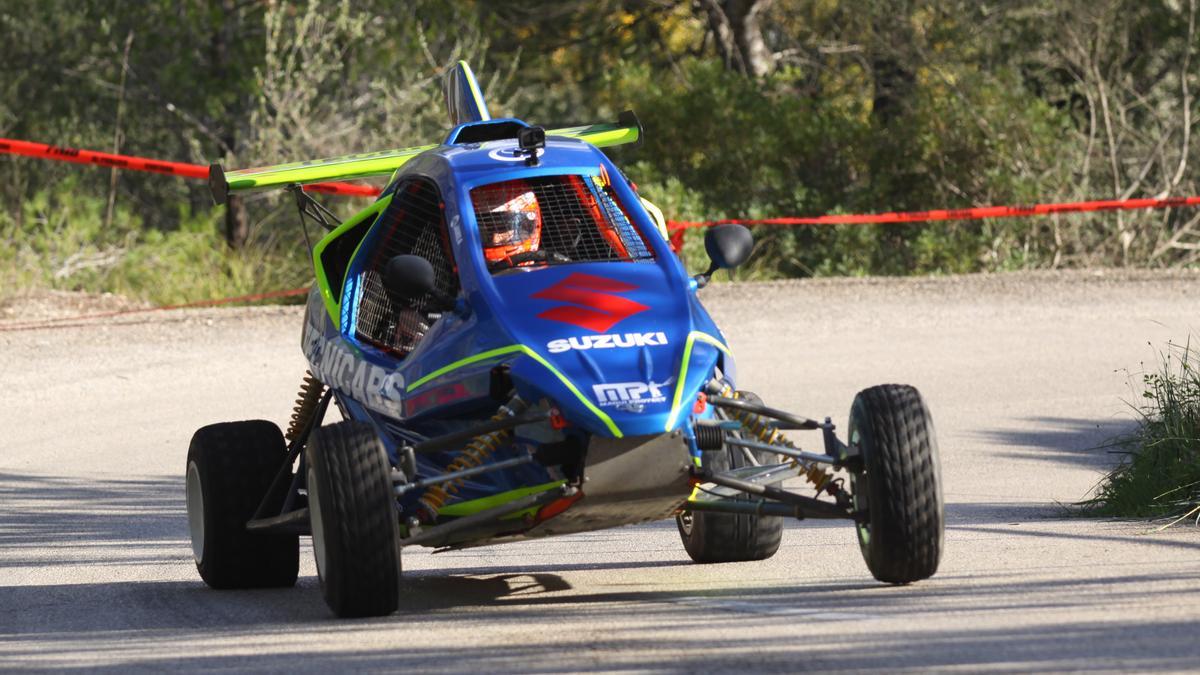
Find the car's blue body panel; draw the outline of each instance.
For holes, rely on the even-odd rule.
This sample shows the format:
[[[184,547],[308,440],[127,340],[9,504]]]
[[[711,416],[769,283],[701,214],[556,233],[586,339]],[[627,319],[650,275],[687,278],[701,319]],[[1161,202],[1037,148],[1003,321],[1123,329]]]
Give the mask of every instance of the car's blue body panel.
[[[519,396],[530,404],[546,399],[572,424],[569,433],[605,437],[649,436],[678,430],[690,440],[692,409],[698,395],[718,367],[730,379],[734,367],[721,334],[696,297],[696,286],[619,170],[596,148],[575,139],[549,138],[536,166],[528,166],[513,140],[437,147],[406,163],[395,176],[385,195],[410,176],[420,176],[436,184],[443,202],[449,239],[461,288],[457,311],[447,312],[431,326],[413,352],[400,359],[355,339],[355,328],[361,290],[358,279],[380,233],[369,232],[349,266],[342,289],[340,327],[335,327],[318,293],[310,294],[303,344],[314,374],[334,390],[348,415],[374,423],[393,458],[403,440],[435,435],[495,411],[488,387],[493,367],[506,363]],[[480,185],[519,178],[569,174],[590,176],[609,175],[615,196],[653,253],[653,259],[634,262],[584,262],[514,268],[495,274],[488,270],[469,192]],[[554,472],[535,464],[491,474],[462,486],[456,497],[465,501],[555,480]],[[453,459],[453,453],[421,458],[421,471],[438,474]]]

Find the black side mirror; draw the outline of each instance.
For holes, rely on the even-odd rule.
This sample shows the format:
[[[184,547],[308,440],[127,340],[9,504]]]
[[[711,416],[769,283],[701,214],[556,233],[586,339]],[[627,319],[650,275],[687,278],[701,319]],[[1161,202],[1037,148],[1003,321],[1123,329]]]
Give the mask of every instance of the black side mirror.
[[[427,295],[441,296],[437,289],[435,272],[430,262],[423,257],[412,255],[398,255],[389,260],[383,270],[382,277],[384,287],[400,299],[411,301]]]
[[[709,227],[705,233],[705,249],[711,261],[710,268],[697,279],[703,286],[718,269],[733,269],[745,263],[752,254],[754,244],[751,232],[742,225],[729,223]]]

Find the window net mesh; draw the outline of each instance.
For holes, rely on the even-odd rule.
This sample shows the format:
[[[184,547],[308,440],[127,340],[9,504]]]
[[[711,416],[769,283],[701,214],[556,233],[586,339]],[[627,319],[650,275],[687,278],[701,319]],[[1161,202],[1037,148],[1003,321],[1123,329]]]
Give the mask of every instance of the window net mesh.
[[[634,226],[604,182],[593,176],[559,175],[512,180],[478,187],[471,192],[474,210],[485,248],[491,243],[488,236],[489,224],[497,219],[497,213],[518,203],[528,210],[530,192],[536,200],[535,210],[540,214],[539,262],[554,263],[604,261],[653,261],[654,255],[651,248]],[[513,265],[492,263],[492,272],[503,271]]]
[[[434,185],[426,181],[417,180],[399,186],[391,203],[380,217],[373,239],[373,249],[361,272],[361,293],[355,330],[359,340],[401,356],[408,354],[444,309],[430,294],[413,300],[401,300],[384,289],[382,271],[392,257],[405,254],[419,256],[429,261],[434,269],[436,289],[451,298],[458,294],[459,284],[446,231],[443,204]]]

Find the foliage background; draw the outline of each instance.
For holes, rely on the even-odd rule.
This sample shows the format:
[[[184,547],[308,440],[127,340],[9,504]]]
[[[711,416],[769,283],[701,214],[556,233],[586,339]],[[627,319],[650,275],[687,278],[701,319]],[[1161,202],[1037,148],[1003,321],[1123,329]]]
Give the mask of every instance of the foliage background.
[[[673,219],[756,217],[1200,194],[1196,132],[1200,73],[1195,0],[1014,0],[1007,2],[895,0],[534,0],[522,2],[187,0],[9,0],[0,8],[0,136],[234,167],[424,143],[446,133],[439,78],[448,64],[467,58],[480,78],[494,115],[511,115],[547,125],[608,120],[622,109],[635,108],[648,130],[642,148],[613,150],[632,180]],[[39,287],[110,290],[154,301],[180,301],[301,284],[308,276],[301,235],[288,199],[256,196],[227,211],[214,209],[203,184],[4,156],[0,161],[0,279],[4,295]],[[907,274],[1094,265],[1179,266],[1200,260],[1200,214],[1185,209],[886,227],[760,229],[751,275]],[[700,255],[692,236],[688,255]]]

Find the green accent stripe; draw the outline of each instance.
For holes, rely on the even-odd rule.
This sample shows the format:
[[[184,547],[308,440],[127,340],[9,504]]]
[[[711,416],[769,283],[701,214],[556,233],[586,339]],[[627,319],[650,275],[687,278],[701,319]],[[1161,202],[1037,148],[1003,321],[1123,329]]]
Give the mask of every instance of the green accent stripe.
[[[325,307],[331,318],[335,327],[340,330],[340,310],[341,288],[336,293],[330,287],[321,257],[322,252],[335,240],[349,230],[362,223],[364,219],[376,215],[389,205],[392,199],[392,194],[376,202],[366,209],[354,215],[320,240],[313,248],[313,261],[316,279]],[[348,263],[353,260],[357,253],[358,247],[355,252]],[[359,249],[366,237],[359,241]],[[346,280],[344,276],[342,286],[345,287]]]
[[[716,347],[727,355],[731,355],[730,351],[720,340],[700,331],[691,331],[688,336],[682,358],[681,366],[674,391],[671,410],[665,427],[665,431],[671,431],[681,411],[682,395],[690,362],[691,353],[694,343],[698,340]]]
[[[565,484],[565,479],[540,485],[521,488],[490,496],[468,501],[455,503],[443,506],[438,512],[438,516],[466,516],[513,501],[522,497],[546,491]],[[507,518],[516,518],[524,515],[524,511],[512,514]],[[535,511],[537,507],[533,507]]]
[[[424,376],[407,386],[407,392],[410,393],[417,388],[445,374],[462,367],[481,361],[521,351],[523,345],[512,345],[487,351],[454,362],[438,369]]]
[[[610,417],[587,399],[568,378],[555,368],[545,359],[531,349],[521,345],[522,351],[548,369],[577,397],[580,402],[603,422],[615,438],[622,438],[623,434]]]
[[[672,405],[665,428],[666,431],[671,431],[679,414],[683,387],[694,341],[691,334],[686,341],[682,359],[680,371],[677,377],[677,381],[674,390]]]
[[[459,64],[464,71],[474,99],[482,120],[486,121],[492,119],[489,112],[472,70],[465,60],[460,60]]]
[[[428,382],[456,369],[481,361],[513,353],[520,353],[531,358],[555,375],[566,388],[573,393],[586,408],[602,421],[615,438],[623,437],[622,432],[609,416],[587,399],[569,379],[542,356],[526,345],[516,344],[480,353],[454,362],[436,370],[408,385],[406,391],[410,393],[415,389]]]

